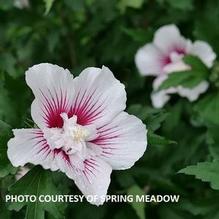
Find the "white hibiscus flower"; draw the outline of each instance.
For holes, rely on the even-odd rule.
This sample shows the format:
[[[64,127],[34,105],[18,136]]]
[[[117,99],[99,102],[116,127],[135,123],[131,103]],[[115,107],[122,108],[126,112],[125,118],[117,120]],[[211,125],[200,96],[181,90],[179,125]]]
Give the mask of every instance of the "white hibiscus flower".
[[[153,83],[153,87],[154,91],[151,96],[153,106],[159,108],[163,107],[170,98],[170,94],[177,93],[181,96],[188,98],[190,101],[194,101],[198,98],[200,94],[206,91],[208,87],[208,81],[203,81],[199,84],[191,89],[180,86],[158,91],[157,90],[162,83],[168,78],[168,74],[170,74],[173,72],[182,71],[190,69],[190,66],[184,63],[183,58],[186,55],[193,55],[199,57],[204,64],[208,67],[211,68],[216,57],[216,56],[209,44],[205,42],[201,41],[196,41],[193,43],[189,40],[184,38],[180,33],[178,29],[175,25],[165,25],[157,30],[155,34],[154,39],[152,43],[147,44],[138,50],[135,57],[135,62],[138,69],[141,74],[146,76],[149,75],[157,76]]]
[[[59,170],[65,173],[69,178],[73,179],[75,183],[84,195],[94,195],[98,198],[92,203],[97,205],[101,204],[105,201],[101,197],[105,196],[110,182],[110,175],[112,170],[121,170],[129,168],[144,154],[147,145],[146,128],[144,124],[138,118],[123,111],[126,106],[126,93],[123,85],[114,77],[112,73],[107,67],[97,68],[90,67],[85,69],[80,75],[74,79],[71,73],[67,70],[56,65],[48,64],[40,64],[32,67],[26,73],[26,81],[36,97],[31,106],[31,115],[38,128],[24,129],[17,129],[13,130],[14,136],[8,143],[8,156],[12,164],[17,167],[23,166],[27,163],[31,163],[53,171]]]

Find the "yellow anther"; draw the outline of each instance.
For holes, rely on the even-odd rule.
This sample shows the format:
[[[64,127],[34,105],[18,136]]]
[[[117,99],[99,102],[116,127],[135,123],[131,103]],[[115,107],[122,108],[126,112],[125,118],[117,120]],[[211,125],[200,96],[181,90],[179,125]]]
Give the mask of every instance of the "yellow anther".
[[[83,140],[87,137],[88,133],[87,130],[84,129],[80,127],[77,128],[77,129],[73,131],[73,137],[74,141],[79,142]]]

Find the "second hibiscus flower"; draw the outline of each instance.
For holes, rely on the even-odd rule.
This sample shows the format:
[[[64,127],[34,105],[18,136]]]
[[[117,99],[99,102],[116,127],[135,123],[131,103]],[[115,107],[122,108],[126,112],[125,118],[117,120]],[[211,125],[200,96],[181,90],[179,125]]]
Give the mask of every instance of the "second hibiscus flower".
[[[147,44],[143,47],[138,50],[135,57],[135,61],[138,69],[141,74],[146,76],[149,75],[157,76],[156,77],[153,83],[153,88],[154,90],[151,96],[153,106],[158,108],[163,107],[166,102],[170,99],[170,94],[177,93],[181,96],[188,98],[190,101],[194,101],[198,98],[200,94],[206,91],[208,87],[208,81],[203,81],[196,86],[192,88],[187,88],[180,86],[176,87],[172,87],[165,90],[158,90],[159,86],[168,78],[168,74],[179,71],[189,70],[190,66],[184,63],[183,58],[186,55],[193,55],[198,57],[207,67],[211,68],[216,57],[216,56],[209,44],[205,42],[201,41],[196,41],[193,43],[189,40],[180,35],[178,28],[174,25],[167,25],[158,29],[155,34],[153,42]]]

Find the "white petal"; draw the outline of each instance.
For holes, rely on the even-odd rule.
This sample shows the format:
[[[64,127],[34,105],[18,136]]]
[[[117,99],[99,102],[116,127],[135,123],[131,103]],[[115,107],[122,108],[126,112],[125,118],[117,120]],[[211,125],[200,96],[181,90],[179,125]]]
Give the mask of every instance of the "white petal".
[[[160,76],[155,78],[152,85],[153,85],[153,89],[156,90],[157,90],[164,81],[168,78],[168,74],[164,74],[160,75]]]
[[[181,86],[173,87],[166,89],[158,91],[154,91],[151,95],[152,105],[156,108],[161,108],[168,102],[170,98],[170,94],[178,93],[181,97],[186,97],[190,102],[197,100],[199,96],[207,90],[209,85],[207,81],[204,81],[202,82],[193,88],[186,88]]]
[[[69,157],[71,159],[70,163],[69,163],[63,160],[65,159],[60,158],[58,164],[60,168],[60,170],[66,174],[69,178],[73,179],[75,183],[83,194],[88,198],[90,196],[91,199],[88,199],[89,202],[96,205],[100,205],[104,203],[104,197],[106,196],[107,192],[110,182],[110,177],[112,170],[112,169],[106,162],[101,159],[97,157],[88,158],[83,161],[83,165],[79,168],[74,166],[74,162],[75,162],[74,158]]]
[[[72,100],[74,95],[73,82],[73,77],[68,70],[62,68],[56,65],[46,63],[36,65],[30,68],[26,73],[26,81],[29,86],[32,90],[35,96],[35,99],[32,105],[31,112],[32,117],[34,121],[40,128],[49,127],[62,127],[63,121],[60,115],[63,112],[68,112],[72,104]]]
[[[135,162],[142,157],[146,149],[147,143],[147,131],[145,125],[141,121],[141,120],[134,116],[128,114],[124,112],[122,112],[114,119],[100,128],[98,130],[99,135],[97,139],[93,140],[92,143],[100,147],[102,151],[101,155],[105,161],[106,161],[111,165],[113,169],[125,169],[129,168],[134,165]]]
[[[74,98],[74,102],[73,106],[71,110],[71,114],[77,116],[77,122],[81,125],[86,125],[95,124],[96,128],[100,127],[107,122],[111,120],[119,113],[125,109],[126,105],[126,93],[123,85],[114,77],[112,72],[106,67],[101,68],[103,69],[95,68],[86,68],[78,77],[74,79],[74,83],[75,89],[76,94]]]
[[[161,108],[168,102],[170,98],[169,94],[176,93],[177,91],[177,89],[173,87],[170,88],[157,91],[157,90],[164,81],[168,78],[168,73],[166,72],[167,74],[164,74],[156,78],[153,82],[153,88],[154,90],[151,95],[151,99],[153,107],[157,108]],[[170,67],[170,69],[173,68],[177,67],[175,66]]]
[[[190,101],[192,102],[193,101],[197,100],[200,95],[201,94],[205,92],[208,88],[209,85],[207,81],[204,81],[202,82],[196,86],[190,89],[191,88],[187,88],[179,86],[177,89],[178,90],[178,94],[183,97],[185,97]]]
[[[209,68],[213,66],[213,63],[216,57],[216,55],[209,44],[203,41],[195,41],[191,48],[190,53],[191,54],[198,56],[203,62]]]
[[[174,62],[169,64],[164,67],[164,72],[168,74],[171,73],[179,71],[185,71],[191,69],[191,67],[183,62],[181,59],[180,61]]]
[[[161,108],[169,101],[170,97],[167,92],[166,90],[162,90],[160,91],[156,91],[151,94],[151,99],[153,107],[157,108]]]
[[[172,51],[177,50],[175,49],[186,51],[189,46],[190,46],[191,42],[187,40],[182,36],[181,35],[178,28],[174,25],[173,24],[169,25],[166,25],[158,29],[155,34],[154,39],[154,43],[163,53],[168,54]]]
[[[54,161],[54,154],[52,150],[50,148],[45,139],[41,130],[39,129],[14,129],[13,132],[15,137],[9,140],[8,145],[8,152],[7,150],[8,157],[11,162],[13,166],[17,167],[19,166],[23,166],[28,163],[30,163],[43,166],[43,168],[47,169],[56,170],[58,169]]]
[[[162,73],[163,62],[164,56],[162,53],[155,45],[151,44],[146,44],[146,45],[138,50],[135,56],[135,62],[137,67],[139,71],[142,75],[157,75],[161,73]]]

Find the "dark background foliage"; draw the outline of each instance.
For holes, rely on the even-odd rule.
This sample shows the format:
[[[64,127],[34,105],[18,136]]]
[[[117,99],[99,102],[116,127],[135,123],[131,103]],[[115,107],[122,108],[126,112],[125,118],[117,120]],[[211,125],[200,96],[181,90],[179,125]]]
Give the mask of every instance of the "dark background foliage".
[[[1,188],[0,217],[5,219],[14,217],[19,218],[70,218],[81,219],[86,217],[98,219],[106,218],[121,219],[145,218],[154,219],[219,219],[219,161],[219,139],[218,135],[219,121],[219,69],[217,62],[209,74],[208,79],[211,85],[207,93],[201,96],[197,102],[191,103],[184,99],[176,96],[161,110],[153,109],[150,100],[152,77],[145,78],[140,76],[134,64],[134,56],[138,48],[151,40],[156,29],[165,24],[175,23],[180,29],[183,35],[193,40],[198,39],[206,41],[212,46],[215,52],[219,55],[219,0],[213,0],[68,0],[31,0],[29,8],[17,9],[11,0],[0,0],[0,152],[0,184]],[[43,194],[80,194],[74,183],[61,173],[45,171],[38,166],[26,176],[13,186],[16,169],[11,166],[6,156],[7,142],[11,135],[11,128],[18,128],[34,126],[30,116],[30,106],[34,96],[24,82],[24,72],[31,66],[43,62],[50,62],[68,68],[76,77],[84,67],[106,65],[114,72],[115,76],[125,84],[128,96],[127,111],[134,114],[143,120],[149,129],[148,137],[149,143],[146,153],[136,165],[129,170],[113,172],[109,194],[177,194],[181,196],[179,203],[140,203],[136,205],[131,203],[106,203],[100,207],[93,206],[87,203],[78,203],[47,205],[42,206],[28,204],[24,207],[15,204],[10,205],[3,202],[4,195],[9,192],[24,194],[30,179],[36,175],[37,180],[33,184],[31,191],[26,191],[33,194],[39,192]],[[205,182],[200,181],[189,175],[194,175]],[[36,189],[36,184],[40,185],[40,192]],[[31,214],[37,210],[38,214]]]

